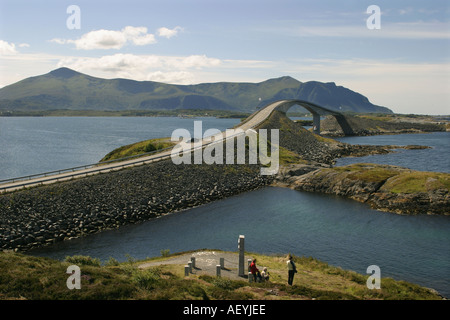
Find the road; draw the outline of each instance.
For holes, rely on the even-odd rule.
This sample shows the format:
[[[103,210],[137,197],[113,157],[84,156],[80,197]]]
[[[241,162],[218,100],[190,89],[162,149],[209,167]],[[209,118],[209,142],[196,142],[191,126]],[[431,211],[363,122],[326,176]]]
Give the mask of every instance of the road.
[[[99,164],[90,168],[81,169],[54,174],[36,177],[24,177],[24,179],[11,181],[0,184],[0,192],[9,192],[21,189],[27,187],[50,184],[58,182],[70,180],[75,178],[84,177],[101,173],[105,173],[123,169],[126,168],[150,163],[170,158],[172,149],[151,155],[130,160],[121,161],[105,164]],[[249,129],[254,128],[265,120],[277,106],[284,102],[285,100],[272,103],[254,113],[244,122],[234,129],[241,129],[245,132]],[[225,136],[225,132],[221,132],[220,134],[214,135],[214,139],[209,139],[202,141],[202,147],[219,139],[231,138]],[[190,143],[183,149],[195,148],[196,143],[192,144]]]

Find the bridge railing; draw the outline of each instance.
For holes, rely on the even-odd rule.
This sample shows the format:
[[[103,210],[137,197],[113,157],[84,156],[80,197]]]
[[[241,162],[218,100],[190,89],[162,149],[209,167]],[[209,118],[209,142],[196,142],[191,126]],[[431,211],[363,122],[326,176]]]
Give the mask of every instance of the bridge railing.
[[[90,168],[102,166],[110,163],[129,160],[135,158],[143,157],[162,152],[171,149],[172,147],[165,148],[156,150],[149,152],[131,156],[100,162],[94,164],[90,164],[84,165],[63,169],[52,171],[24,176],[0,180],[0,184],[13,183],[19,181],[24,181],[29,180],[40,177],[44,177],[67,172],[73,172],[77,170]]]
[[[149,159],[143,159],[136,161],[119,164],[115,166],[111,166],[105,167],[100,165],[98,168],[89,171],[85,171],[81,172],[73,171],[73,173],[59,177],[47,175],[50,178],[37,181],[25,180],[20,180],[25,182],[19,184],[15,184],[11,186],[0,186],[0,192],[8,191],[6,189],[14,189],[24,187],[31,185],[40,185],[46,182],[55,181],[60,181],[69,180],[78,176],[86,176],[99,173],[102,171],[108,170],[109,171],[120,168],[124,168],[136,165],[140,163],[144,164],[147,162],[151,162],[165,158],[170,158],[170,155],[161,155],[163,156],[156,157]],[[89,167],[87,166],[81,166],[77,168]],[[38,174],[34,176],[43,176]],[[64,169],[59,171],[65,171]],[[114,160],[113,162],[118,161]]]
[[[0,192],[4,192],[10,189],[22,188],[31,185],[40,185],[52,181],[60,181],[69,180],[78,176],[86,176],[102,172],[106,170],[110,171],[115,169],[128,167],[152,162],[166,158],[170,158],[172,155],[162,155],[157,157],[153,157],[149,159],[146,157],[156,153],[160,153],[174,148],[172,146],[167,148],[161,149],[150,152],[118,159],[110,160],[98,163],[80,166],[36,174],[15,178],[0,180]],[[192,152],[196,150],[201,149],[213,143],[218,143],[218,141],[214,141],[207,143],[203,143],[199,146],[183,151]],[[120,162],[132,159],[134,158],[146,158],[135,161],[123,163],[113,166],[104,166],[109,163]],[[225,140],[244,134],[245,133],[240,132],[225,138]],[[41,179],[38,181],[30,181],[40,177],[48,177],[48,179]],[[82,169],[88,169],[93,167],[93,170],[80,172],[76,172]],[[64,172],[71,173],[60,177],[54,175],[66,173]],[[11,185],[4,185],[8,183],[20,182],[23,181],[22,183]]]
[[[0,192],[5,192],[9,189],[13,189],[33,185],[37,185],[52,181],[67,180],[79,176],[98,173],[102,171],[133,166],[140,163],[144,164],[147,162],[153,162],[156,160],[160,160],[171,157],[171,155],[165,155],[148,159],[143,159],[133,162],[128,162],[124,164],[119,164],[116,166],[109,166],[105,168],[104,166],[110,163],[121,162],[135,158],[141,158],[172,149],[174,147],[169,147],[140,154],[117,159],[110,160],[93,164],[89,164],[70,168],[52,171],[36,174],[19,177],[0,180]],[[216,143],[218,141],[213,141],[191,149],[185,151],[191,152],[204,147],[212,143]],[[244,134],[243,132],[239,132],[228,137],[225,140]],[[87,172],[75,172],[84,169],[95,168],[96,166],[97,168]],[[48,177],[50,178],[37,181],[30,181],[40,177]],[[55,177],[55,175],[66,173],[71,172],[73,173],[60,177]],[[23,183],[11,185],[4,185],[22,181],[25,181]],[[261,123],[257,123],[250,127],[252,129]],[[252,115],[252,117],[262,110],[262,108]]]

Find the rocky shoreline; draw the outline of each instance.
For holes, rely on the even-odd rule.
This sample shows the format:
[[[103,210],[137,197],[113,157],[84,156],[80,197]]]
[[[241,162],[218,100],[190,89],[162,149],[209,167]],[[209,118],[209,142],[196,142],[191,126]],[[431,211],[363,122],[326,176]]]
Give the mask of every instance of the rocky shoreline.
[[[299,124],[291,121],[282,113],[274,112],[268,120],[260,127],[265,128],[280,127],[280,145],[300,156],[304,163],[297,163],[285,164],[280,170],[272,185],[290,188],[303,191],[333,194],[348,197],[368,204],[374,209],[402,214],[436,214],[447,215],[450,211],[448,183],[449,175],[444,173],[426,173],[393,166],[374,165],[370,164],[347,166],[348,171],[343,167],[333,167],[337,159],[343,157],[358,157],[376,154],[387,154],[393,152],[397,149],[406,149],[410,150],[431,148],[427,146],[413,145],[402,146],[392,145],[355,145],[339,142],[333,139],[314,135]],[[387,121],[378,121],[347,116],[345,117],[357,122],[350,125],[357,130],[368,124],[364,120],[378,123]],[[387,188],[396,178],[406,179],[401,185],[403,189]],[[416,190],[409,190],[408,184],[421,184],[424,185]],[[443,177],[447,181],[446,187],[435,182]],[[436,127],[432,125],[424,124],[423,128],[432,130]],[[397,129],[408,123],[397,123]],[[408,179],[404,178],[409,174]],[[335,124],[339,126],[335,120]]]
[[[337,137],[347,135],[364,136],[388,134],[420,133],[437,132],[446,132],[446,125],[444,124],[429,122],[394,121],[383,121],[375,119],[365,118],[346,115],[342,117],[349,132],[344,133],[344,132],[334,116],[328,116],[323,120],[321,122],[321,134],[332,137]]]
[[[256,165],[205,165],[173,164],[171,159],[155,163],[108,173],[45,186],[41,186],[0,195],[0,249],[12,249],[22,251],[105,230],[158,217],[165,214],[183,210],[265,186],[270,184],[272,177],[260,175],[260,167]]]
[[[334,168],[311,165],[293,165],[283,168],[274,181],[274,186],[288,187],[300,191],[317,192],[347,197],[370,205],[373,209],[400,214],[407,214],[450,215],[450,197],[449,192],[450,174],[429,172],[422,172],[396,166],[369,164],[358,164]],[[411,184],[414,179],[416,185]]]

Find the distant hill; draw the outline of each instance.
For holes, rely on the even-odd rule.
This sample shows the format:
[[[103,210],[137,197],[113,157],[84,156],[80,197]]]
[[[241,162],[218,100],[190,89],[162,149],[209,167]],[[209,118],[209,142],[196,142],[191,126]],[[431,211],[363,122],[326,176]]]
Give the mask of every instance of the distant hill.
[[[149,81],[138,81],[123,79],[102,79],[83,74],[67,68],[59,68],[47,74],[28,78],[0,89],[0,110],[21,111],[47,110],[58,109],[81,110],[149,110],[194,109],[224,110],[252,112],[270,102],[282,99],[299,99],[306,100],[337,111],[388,113],[393,113],[390,109],[374,105],[364,96],[341,86],[337,86],[333,83],[324,83],[313,81],[303,83],[288,76],[264,81],[259,83],[234,83],[230,82],[208,83],[193,85],[175,85]]]

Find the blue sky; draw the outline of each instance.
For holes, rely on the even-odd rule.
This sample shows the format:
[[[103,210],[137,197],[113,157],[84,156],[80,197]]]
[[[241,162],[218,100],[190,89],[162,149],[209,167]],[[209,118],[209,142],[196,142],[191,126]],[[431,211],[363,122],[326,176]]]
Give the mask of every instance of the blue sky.
[[[0,86],[5,86],[30,76],[43,74],[59,67],[65,66],[90,75],[107,78],[124,78],[182,84],[228,81],[239,82],[256,82],[287,75],[303,82],[314,80],[335,83],[364,94],[373,103],[388,107],[400,113],[450,114],[450,1],[360,1],[243,0],[137,1],[64,1],[0,0]],[[372,15],[366,11],[371,4],[381,8],[380,29],[370,30],[365,22]],[[71,15],[66,10],[71,4],[80,8],[80,29],[69,29],[65,23]]]

